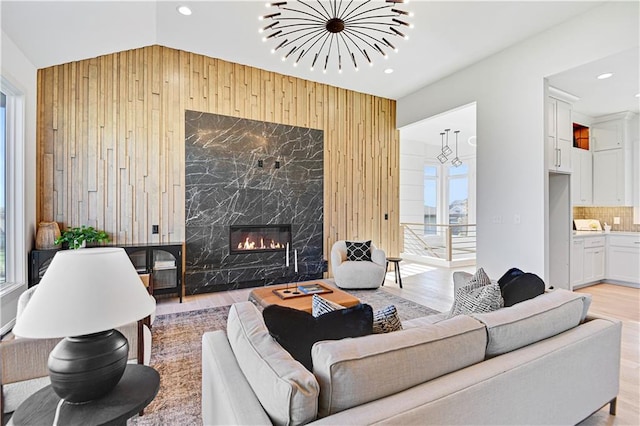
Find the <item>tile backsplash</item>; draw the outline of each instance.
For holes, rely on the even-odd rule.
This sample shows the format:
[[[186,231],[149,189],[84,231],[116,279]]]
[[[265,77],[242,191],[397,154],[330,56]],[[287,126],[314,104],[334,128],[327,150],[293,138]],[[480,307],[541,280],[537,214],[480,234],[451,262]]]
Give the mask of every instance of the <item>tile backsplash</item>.
[[[633,220],[634,214],[633,207],[602,207],[595,206],[591,207],[573,207],[573,215],[574,219],[598,219],[604,228],[604,222],[612,226],[612,231],[640,232],[640,224],[633,224]],[[614,217],[620,217],[620,225],[613,225]]]

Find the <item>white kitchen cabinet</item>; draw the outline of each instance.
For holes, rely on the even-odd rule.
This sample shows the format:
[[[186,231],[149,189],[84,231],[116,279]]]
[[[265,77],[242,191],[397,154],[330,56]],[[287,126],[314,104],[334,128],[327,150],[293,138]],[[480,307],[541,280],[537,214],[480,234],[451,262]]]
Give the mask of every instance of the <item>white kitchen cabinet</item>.
[[[591,144],[593,152],[593,204],[600,206],[630,206],[640,202],[640,198],[636,193],[640,190],[638,182],[633,179],[633,161],[634,157],[633,150],[638,148],[638,138],[637,134],[638,120],[637,114],[626,112],[597,118],[592,124],[591,131]]]
[[[589,283],[601,281],[605,276],[605,247],[598,247],[596,248],[585,248],[584,253],[584,274],[583,279],[585,283]]]
[[[592,153],[587,150],[579,148],[571,148],[572,158],[571,162],[572,166],[572,172],[571,177],[572,205],[579,206],[589,206],[593,204],[593,172]]]
[[[591,139],[591,143],[594,151],[598,151],[610,149],[621,148],[623,145],[623,132],[619,121],[603,123],[597,125],[603,127],[595,127],[591,129],[592,134]]]
[[[625,183],[625,162],[624,151],[622,148],[593,152],[593,204],[600,206],[609,206],[628,205],[627,201]]]
[[[571,290],[573,287],[584,283],[584,238],[574,238],[572,243],[571,264]]]
[[[640,235],[610,235],[607,247],[607,278],[611,280],[620,281],[640,285]]]
[[[570,104],[548,96],[547,101],[547,145],[548,158],[547,165],[549,171],[570,173],[572,169],[571,164],[571,149],[573,145],[573,128],[571,118],[571,108]]]
[[[597,282],[605,278],[605,238],[601,236],[601,237],[584,238],[583,281],[585,283]]]
[[[574,236],[572,241],[571,264],[571,289],[599,282],[605,278],[606,268],[606,239],[603,234],[594,232],[593,235]]]

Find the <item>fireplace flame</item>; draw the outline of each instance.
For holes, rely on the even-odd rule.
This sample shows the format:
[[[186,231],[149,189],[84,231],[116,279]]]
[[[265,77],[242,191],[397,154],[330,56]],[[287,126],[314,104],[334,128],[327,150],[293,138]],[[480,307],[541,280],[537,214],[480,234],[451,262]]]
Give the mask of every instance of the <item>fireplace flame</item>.
[[[277,249],[284,248],[284,244],[271,240],[269,244],[265,246],[264,238],[260,238],[260,242],[252,241],[248,236],[244,242],[240,242],[237,246],[238,250],[258,250],[273,249]]]

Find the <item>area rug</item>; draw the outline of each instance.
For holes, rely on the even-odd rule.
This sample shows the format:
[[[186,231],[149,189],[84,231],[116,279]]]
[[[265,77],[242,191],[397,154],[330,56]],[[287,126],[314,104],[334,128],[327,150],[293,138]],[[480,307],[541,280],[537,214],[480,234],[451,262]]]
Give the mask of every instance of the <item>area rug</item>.
[[[153,324],[152,333],[153,337],[151,361],[151,365],[160,373],[161,381],[158,395],[145,410],[143,416],[132,418],[128,424],[145,426],[150,425],[201,425],[201,337],[204,332],[216,330],[225,330],[230,306],[226,306],[158,316]],[[349,291],[363,302],[371,305],[374,310],[391,304],[395,305],[402,320],[406,320],[436,313],[437,311],[391,294],[381,289]]]

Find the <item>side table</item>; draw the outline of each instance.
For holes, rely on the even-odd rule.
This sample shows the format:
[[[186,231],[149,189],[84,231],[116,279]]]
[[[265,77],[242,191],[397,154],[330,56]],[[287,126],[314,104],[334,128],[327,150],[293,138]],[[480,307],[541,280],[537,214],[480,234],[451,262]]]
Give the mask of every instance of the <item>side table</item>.
[[[401,276],[400,272],[399,263],[404,259],[397,257],[388,257],[387,256],[386,261],[387,269],[388,267],[389,262],[390,262],[394,263],[395,281],[400,286],[398,287],[403,288]],[[384,285],[384,282],[381,284]]]
[[[152,401],[158,393],[160,381],[160,377],[157,371],[150,367],[138,364],[128,364],[121,380],[111,392],[102,398],[83,404],[76,404],[63,403],[59,413],[58,424],[63,425],[126,425],[128,419],[138,413]],[[35,425],[52,424],[56,414],[56,410],[60,399],[49,385],[32,395],[18,407],[9,421],[8,425]]]

